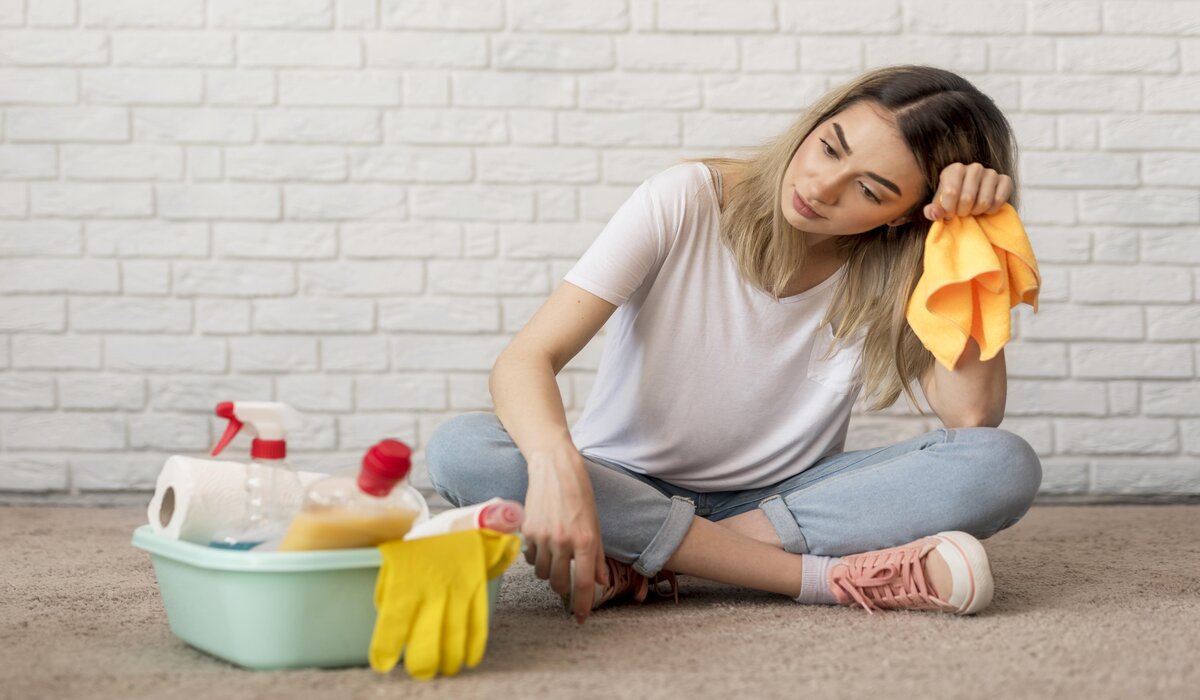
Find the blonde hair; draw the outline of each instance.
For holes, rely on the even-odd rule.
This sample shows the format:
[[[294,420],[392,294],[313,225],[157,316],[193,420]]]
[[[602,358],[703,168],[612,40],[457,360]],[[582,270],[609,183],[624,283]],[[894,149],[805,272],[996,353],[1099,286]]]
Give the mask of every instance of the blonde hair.
[[[836,346],[865,329],[862,364],[864,397],[878,396],[867,410],[876,411],[894,405],[902,390],[919,412],[920,408],[909,384],[929,370],[934,360],[906,321],[906,307],[923,269],[924,244],[931,223],[920,213],[936,191],[942,169],[953,163],[978,163],[1014,179],[1014,191],[1008,203],[1018,207],[1015,166],[1017,147],[1009,123],[993,101],[965,79],[947,70],[927,66],[901,65],[874,70],[834,89],[816,102],[784,133],[752,150],[749,158],[689,158],[680,162],[701,162],[711,166],[729,166],[739,172],[739,178],[732,186],[720,216],[721,239],[733,253],[742,276],[750,283],[777,298],[807,262],[806,240],[783,216],[779,199],[784,175],[797,148],[818,124],[858,102],[870,102],[891,118],[914,155],[924,177],[926,188],[906,223],[833,239],[839,256],[847,261],[847,271],[835,289],[833,301],[821,324],[831,323]]]

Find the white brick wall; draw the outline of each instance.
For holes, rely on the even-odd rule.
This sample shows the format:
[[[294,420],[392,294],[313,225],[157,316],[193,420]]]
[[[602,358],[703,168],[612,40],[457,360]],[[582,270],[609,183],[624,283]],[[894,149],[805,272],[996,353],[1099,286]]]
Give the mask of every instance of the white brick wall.
[[[283,399],[305,412],[306,426],[290,441],[299,467],[326,470],[352,465],[364,447],[387,435],[413,443],[423,485],[423,444],[441,422],[464,411],[492,408],[486,381],[491,364],[638,183],[680,157],[733,152],[775,134],[824,90],[869,68],[900,62],[932,63],[960,72],[990,94],[1010,117],[1022,150],[1023,215],[1043,271],[1042,312],[1019,306],[1006,356],[1011,379],[1005,427],[1027,438],[1044,458],[1046,494],[1198,494],[1200,485],[1200,2],[1141,0],[742,0],[55,0],[0,1],[0,496],[43,494],[47,500],[149,489],[166,455],[203,453],[220,433],[212,405],[226,399]],[[853,420],[848,450],[878,445],[938,427],[901,406]],[[603,343],[601,334],[557,378],[572,421],[590,392]]]

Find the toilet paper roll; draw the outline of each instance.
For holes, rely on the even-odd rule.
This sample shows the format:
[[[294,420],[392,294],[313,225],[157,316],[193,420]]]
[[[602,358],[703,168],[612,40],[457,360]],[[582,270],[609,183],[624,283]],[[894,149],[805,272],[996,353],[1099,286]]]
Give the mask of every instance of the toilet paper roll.
[[[158,477],[155,492],[148,506],[147,515],[153,531],[161,536],[208,545],[216,531],[240,522],[244,512],[246,464],[237,462],[202,459],[175,455],[167,459]],[[310,483],[328,475],[314,472],[297,472],[302,486],[307,487]]]

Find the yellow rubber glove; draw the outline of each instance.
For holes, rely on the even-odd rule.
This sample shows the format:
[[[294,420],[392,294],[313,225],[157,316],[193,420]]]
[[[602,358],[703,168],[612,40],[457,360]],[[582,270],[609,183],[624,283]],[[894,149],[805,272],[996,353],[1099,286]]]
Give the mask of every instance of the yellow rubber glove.
[[[391,672],[403,652],[405,669],[413,678],[431,680],[440,670],[443,675],[455,676],[465,662],[468,667],[475,667],[482,660],[488,636],[488,604],[487,581],[498,577],[516,557],[521,542],[518,536],[485,529],[476,529],[405,541],[391,541],[379,546],[383,560],[376,583],[375,600],[377,615],[369,652],[370,665],[377,673]]]

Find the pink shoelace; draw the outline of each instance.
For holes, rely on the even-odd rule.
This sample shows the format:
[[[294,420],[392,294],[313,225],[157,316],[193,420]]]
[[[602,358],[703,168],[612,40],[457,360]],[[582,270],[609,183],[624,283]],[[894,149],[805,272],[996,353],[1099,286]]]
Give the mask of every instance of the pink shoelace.
[[[634,570],[632,566],[609,558],[605,560],[608,565],[610,585],[606,588],[602,603],[630,589],[635,590],[633,600],[640,603],[645,600],[651,587],[650,581],[644,576]],[[663,570],[654,576],[653,585],[656,594],[662,597],[673,597],[678,604],[678,584],[676,575],[670,571]],[[663,592],[659,584],[663,581],[667,581],[669,588],[667,592]]]
[[[830,573],[831,586],[856,602],[871,614],[874,609],[888,608],[897,609],[940,610],[951,605],[934,595],[925,576],[923,561],[925,555],[936,547],[936,541],[923,540],[911,545],[843,557]]]

